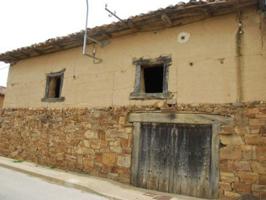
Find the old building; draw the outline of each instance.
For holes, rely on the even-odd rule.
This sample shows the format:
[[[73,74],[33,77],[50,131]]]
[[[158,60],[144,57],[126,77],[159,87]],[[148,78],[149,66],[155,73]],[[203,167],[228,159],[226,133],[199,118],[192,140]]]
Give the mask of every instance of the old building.
[[[0,108],[2,108],[4,103],[5,93],[6,88],[1,86],[0,87]]]
[[[33,161],[42,164],[70,170],[85,172],[92,175],[104,177],[141,187],[167,192],[205,198],[235,199],[266,198],[266,89],[265,44],[266,24],[263,1],[252,0],[224,1],[191,2],[186,4],[181,4],[134,17],[124,21],[93,28],[88,33],[96,42],[88,40],[87,55],[82,55],[82,39],[84,32],[76,33],[23,48],[0,54],[0,60],[11,64],[8,82],[8,90],[4,104],[5,109],[1,111],[0,130],[0,155]]]

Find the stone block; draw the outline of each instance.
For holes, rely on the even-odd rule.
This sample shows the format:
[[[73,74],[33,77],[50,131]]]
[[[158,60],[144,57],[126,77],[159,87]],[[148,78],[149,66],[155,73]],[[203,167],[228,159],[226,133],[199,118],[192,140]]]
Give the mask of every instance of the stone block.
[[[79,146],[75,148],[75,152],[80,155],[84,154],[84,148],[80,146]]]
[[[126,127],[125,129],[125,133],[130,134],[133,132],[133,128],[131,127]]]
[[[119,182],[127,184],[131,183],[130,182],[130,177],[128,176],[120,175],[118,179],[119,181]]]
[[[260,200],[265,200],[266,198],[266,192],[260,192]]]
[[[249,145],[266,145],[266,137],[264,137],[260,135],[246,135],[245,138],[245,143]]]
[[[229,191],[225,191],[224,194],[224,195],[227,199],[228,200],[240,200],[238,199],[242,196],[238,193],[237,193]]]
[[[104,151],[108,149],[108,142],[104,140],[101,140],[100,143],[100,150],[104,150]]]
[[[234,169],[236,171],[251,171],[251,167],[250,162],[246,161],[234,161],[232,165],[232,168],[230,169]]]
[[[131,156],[129,155],[125,155],[121,156],[118,156],[117,163],[118,166],[128,168],[131,166]]]
[[[96,153],[95,156],[95,162],[98,163],[102,163],[103,158],[103,154],[101,153]],[[106,154],[106,156],[107,156],[107,155]]]
[[[239,182],[239,180],[237,176],[236,177],[234,173],[226,172],[221,172],[220,175],[220,180],[225,183],[228,183]]]
[[[118,174],[116,173],[108,173],[107,177],[111,179],[117,180],[118,176]]]
[[[261,126],[265,125],[265,121],[258,118],[254,118],[256,119],[250,119],[249,121],[249,125],[252,126]]]
[[[239,177],[241,183],[252,184],[257,182],[258,180],[258,176],[260,176],[256,173],[250,172],[237,172],[237,176]]]
[[[259,196],[259,194],[254,194],[254,191],[253,194],[242,194],[240,200],[263,200],[265,199],[260,199]]]
[[[232,191],[232,187],[230,183],[224,182],[219,182],[219,188],[223,190],[230,191]]]
[[[231,166],[230,168],[230,163],[229,165],[230,160],[220,160],[219,165],[220,171],[225,172],[231,172],[232,168]]]
[[[93,149],[100,149],[101,145],[101,142],[98,140],[94,140],[90,142],[90,147]]]
[[[220,159],[223,160],[240,160],[242,156],[242,152],[240,146],[227,146],[220,149]]]
[[[122,117],[119,117],[119,123],[120,125],[124,125],[126,122],[126,118],[124,116],[120,116]]]
[[[129,139],[122,139],[121,137],[120,142],[123,149],[126,148],[130,147]]]
[[[110,166],[111,167],[116,165],[117,157],[118,156],[114,153],[103,153],[102,156],[102,163],[107,166]]]
[[[258,184],[261,185],[266,185],[266,175],[259,175],[259,179]]]
[[[61,161],[63,161],[65,157],[64,154],[65,153],[57,153],[56,156],[56,160]]]
[[[252,170],[256,173],[262,174],[266,174],[266,162],[262,162],[252,161],[251,164]]]
[[[251,184],[241,183],[234,183],[233,186],[233,190],[239,193],[251,193]]]
[[[120,146],[120,141],[121,140],[117,139],[114,141],[110,141],[109,144],[111,146]]]
[[[266,161],[266,146],[258,146],[256,149],[256,157],[258,161]]]
[[[259,134],[260,132],[260,127],[250,127],[250,134]]]
[[[83,165],[85,169],[92,169],[94,166],[94,160],[86,158],[83,158]]]
[[[240,145],[244,144],[244,142],[242,138],[240,137],[242,136],[236,135],[220,135],[220,142],[225,145]]]
[[[235,127],[233,126],[225,126],[221,127],[221,130],[219,134],[222,135],[233,135],[237,132],[235,132]]]
[[[121,146],[110,146],[110,151],[116,153],[122,153],[122,149]]]
[[[252,145],[243,145],[241,146],[242,154],[242,158],[245,160],[255,160],[256,158],[256,146]]]
[[[98,139],[98,135],[97,132],[95,132],[91,130],[87,130],[84,134],[84,137],[87,139]]]
[[[98,138],[101,140],[105,140],[105,136],[106,134],[104,130],[98,130]]]
[[[90,148],[90,140],[84,140],[83,142],[85,147]]]
[[[83,169],[83,156],[82,155],[78,155],[77,158],[77,166],[79,169]]]
[[[236,126],[234,129],[236,134],[239,135],[243,135],[248,134],[250,130],[249,131],[249,127],[245,126]]]
[[[255,184],[253,185],[252,186],[252,191],[259,192],[266,192],[266,185],[259,185]]]

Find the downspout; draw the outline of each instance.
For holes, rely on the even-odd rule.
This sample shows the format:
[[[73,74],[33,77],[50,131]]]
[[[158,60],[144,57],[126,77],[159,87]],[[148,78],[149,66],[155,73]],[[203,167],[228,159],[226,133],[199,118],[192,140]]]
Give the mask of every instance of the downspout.
[[[236,35],[236,88],[237,92],[236,99],[236,103],[241,103],[243,100],[243,87],[242,83],[243,69],[243,52],[242,48],[243,42],[244,33],[243,28],[243,21],[242,10],[241,12],[239,9],[237,18],[238,24],[238,29]]]
[[[87,41],[88,34],[87,33],[88,17],[89,11],[89,5],[88,0],[86,0],[86,20],[84,32],[84,36],[83,47],[83,55],[86,55],[86,51]]]
[[[103,47],[108,44],[108,41],[102,42],[97,40],[93,38],[88,36],[88,30],[87,32],[88,22],[89,8],[89,4],[88,0],[86,0],[86,19],[84,32],[83,47],[82,54],[85,56],[92,58],[94,64],[98,64],[102,62],[102,59],[96,57],[96,49],[95,45],[94,45],[92,54],[87,53],[87,49],[86,51],[87,45],[87,41],[88,39],[93,42]]]

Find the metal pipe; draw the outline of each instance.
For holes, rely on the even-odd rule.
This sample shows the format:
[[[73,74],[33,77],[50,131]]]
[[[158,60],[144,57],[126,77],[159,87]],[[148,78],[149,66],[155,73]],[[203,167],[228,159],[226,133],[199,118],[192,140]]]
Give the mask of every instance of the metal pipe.
[[[87,31],[88,19],[89,9],[89,5],[88,0],[86,0],[86,20],[84,34],[83,49],[83,55],[87,54],[86,53],[87,39],[88,35]]]
[[[126,25],[127,25],[127,23],[119,17],[117,16],[115,12],[113,12],[110,10],[108,8],[107,4],[105,4],[105,10],[110,14]]]

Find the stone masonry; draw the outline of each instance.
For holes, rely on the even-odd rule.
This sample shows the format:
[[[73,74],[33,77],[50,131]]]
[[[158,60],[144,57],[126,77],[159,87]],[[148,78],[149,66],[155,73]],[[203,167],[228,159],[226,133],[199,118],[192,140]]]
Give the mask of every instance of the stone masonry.
[[[28,160],[39,164],[73,171],[82,172],[95,176],[104,177],[109,178],[124,183],[130,184],[132,140],[133,125],[127,122],[127,117],[130,112],[145,111],[149,112],[154,111],[184,113],[195,113],[216,114],[233,118],[233,122],[222,126],[219,133],[220,141],[220,163],[219,167],[220,175],[219,189],[220,199],[226,200],[241,199],[266,199],[266,103],[260,102],[254,102],[239,105],[227,104],[219,105],[215,104],[193,105],[180,105],[172,106],[165,103],[157,103],[152,106],[139,107],[135,106],[127,107],[113,107],[97,109],[5,109],[0,111],[0,155],[22,160]]]

